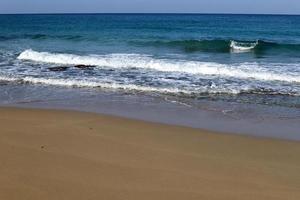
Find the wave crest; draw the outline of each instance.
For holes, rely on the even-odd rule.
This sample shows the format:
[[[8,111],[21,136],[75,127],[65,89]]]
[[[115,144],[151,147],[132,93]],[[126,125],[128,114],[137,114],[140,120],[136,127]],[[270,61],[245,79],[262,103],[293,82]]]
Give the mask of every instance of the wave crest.
[[[243,52],[253,50],[259,43],[258,41],[254,42],[239,42],[232,40],[230,44],[231,49],[235,52]]]
[[[119,54],[97,55],[93,55],[83,56],[71,54],[63,54],[43,52],[39,52],[31,50],[26,50],[17,57],[21,60],[27,60],[36,62],[57,64],[66,65],[92,65],[100,67],[119,68],[135,68],[165,72],[169,72],[205,75],[214,76],[238,78],[239,79],[253,79],[263,81],[272,81],[295,82],[300,83],[300,73],[288,74],[284,74],[264,68],[262,70],[261,66],[255,63],[243,63],[236,65],[229,65],[211,62],[189,61],[184,60],[162,59],[156,59],[146,55],[132,54]]]
[[[35,34],[23,34],[17,35],[19,34],[5,35],[0,35],[0,41],[15,40],[23,39],[40,40],[55,39],[62,40],[79,41],[84,40],[84,37],[80,35],[52,35],[46,34],[39,33]]]
[[[280,43],[269,41],[262,40],[250,41],[237,40],[233,39],[231,40],[215,39],[210,40],[168,40],[146,41],[148,42],[138,41],[132,42],[133,45],[144,46],[150,46],[166,48],[178,48],[183,50],[186,52],[195,52],[199,51],[204,52],[229,53],[235,53],[235,51],[232,51],[233,49],[242,51],[247,52],[251,51],[256,54],[260,54],[265,53],[269,51],[281,53],[290,52],[296,52],[296,53],[300,52],[300,44]]]

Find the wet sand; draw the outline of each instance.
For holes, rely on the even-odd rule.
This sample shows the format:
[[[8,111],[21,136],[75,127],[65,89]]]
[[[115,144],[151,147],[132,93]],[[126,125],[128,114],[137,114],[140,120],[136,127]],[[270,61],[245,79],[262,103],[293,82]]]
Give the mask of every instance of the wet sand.
[[[225,134],[219,134],[203,130],[153,123],[95,114],[66,111],[0,108],[0,199],[10,200],[45,199],[86,199],[125,200],[162,199],[166,200],[187,199],[253,200],[268,199],[296,200],[300,199],[300,142],[290,141]]]

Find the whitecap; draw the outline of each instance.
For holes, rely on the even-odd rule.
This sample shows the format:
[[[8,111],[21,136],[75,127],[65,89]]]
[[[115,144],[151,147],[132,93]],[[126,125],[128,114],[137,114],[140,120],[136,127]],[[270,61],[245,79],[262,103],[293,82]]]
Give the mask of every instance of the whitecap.
[[[120,68],[137,68],[160,71],[163,72],[169,72],[184,73],[196,75],[204,75],[236,78],[241,79],[252,79],[262,81],[274,81],[293,82],[300,83],[300,74],[296,72],[292,74],[287,74],[265,68],[261,68],[259,64],[253,63],[242,63],[234,65],[216,63],[214,62],[186,61],[188,60],[161,59],[157,59],[147,55],[131,54],[118,54],[96,55],[89,55],[85,56],[70,54],[63,54],[44,52],[39,52],[31,50],[26,50],[17,57],[21,60],[27,60],[36,62],[69,65],[94,65],[99,67]]]

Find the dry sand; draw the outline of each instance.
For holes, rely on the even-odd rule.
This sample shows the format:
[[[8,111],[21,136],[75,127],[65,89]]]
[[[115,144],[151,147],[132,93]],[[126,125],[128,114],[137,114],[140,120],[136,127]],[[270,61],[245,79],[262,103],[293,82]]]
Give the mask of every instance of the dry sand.
[[[300,200],[300,143],[297,142],[212,133],[195,129],[151,123],[86,113],[44,110],[34,110],[7,108],[0,108],[0,200],[7,200],[102,200],[201,200],[251,200]]]

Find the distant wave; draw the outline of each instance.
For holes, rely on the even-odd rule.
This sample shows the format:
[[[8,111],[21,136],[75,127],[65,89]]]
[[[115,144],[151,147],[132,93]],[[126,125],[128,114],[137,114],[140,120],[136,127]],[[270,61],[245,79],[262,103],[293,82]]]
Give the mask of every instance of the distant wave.
[[[171,40],[135,41],[127,41],[129,46],[130,45],[145,47],[150,46],[154,47],[167,48],[174,48],[181,49],[188,53],[200,51],[201,52],[227,53],[244,52],[253,52],[257,54],[261,54],[267,52],[271,50],[279,52],[288,53],[293,52],[300,53],[300,43],[291,44],[293,43],[281,43],[272,41],[262,40],[256,40],[252,41],[231,39],[230,40],[222,39],[204,39],[202,40],[188,39],[185,40]],[[102,41],[97,37],[93,37],[89,36],[66,34],[65,35],[53,34],[35,33],[37,34],[22,34],[0,35],[0,41],[15,40],[23,39],[36,40],[63,40],[72,42],[85,41],[97,42]]]
[[[254,42],[239,42],[232,40],[230,44],[231,49],[236,52],[244,52],[253,50],[259,43],[258,41]]]
[[[181,60],[165,59],[157,59],[149,56],[137,54],[119,54],[97,55],[93,55],[83,56],[71,54],[63,54],[44,52],[38,52],[29,49],[21,53],[18,57],[18,59],[44,63],[50,63],[64,65],[94,65],[99,67],[120,68],[135,68],[153,70],[164,72],[170,72],[216,76],[225,77],[230,77],[240,79],[253,79],[261,81],[274,81],[293,82],[300,83],[300,73],[289,74],[279,73],[281,72],[262,69],[257,63],[243,63],[236,65],[229,65],[212,62],[205,62]]]
[[[59,39],[64,40],[77,41],[84,40],[84,37],[79,35],[58,35],[40,34],[21,34],[19,35],[0,35],[0,41],[12,40],[21,39],[41,40],[52,39]]]
[[[158,40],[156,41],[142,41],[132,42],[133,44],[145,46],[163,47],[170,48],[181,48],[185,50],[187,52],[204,51],[213,52],[229,52],[230,48],[229,50],[230,41],[222,40]]]
[[[146,41],[135,41],[131,43],[134,45],[151,46],[158,47],[173,48],[177,48],[182,49],[187,52],[197,52],[195,51],[210,52],[229,53],[233,50],[245,51],[252,51],[256,53],[263,53],[270,50],[281,51],[286,52],[284,51],[294,52],[300,52],[300,44],[279,43],[260,40],[252,41],[228,40],[215,39],[211,40],[168,40]]]

